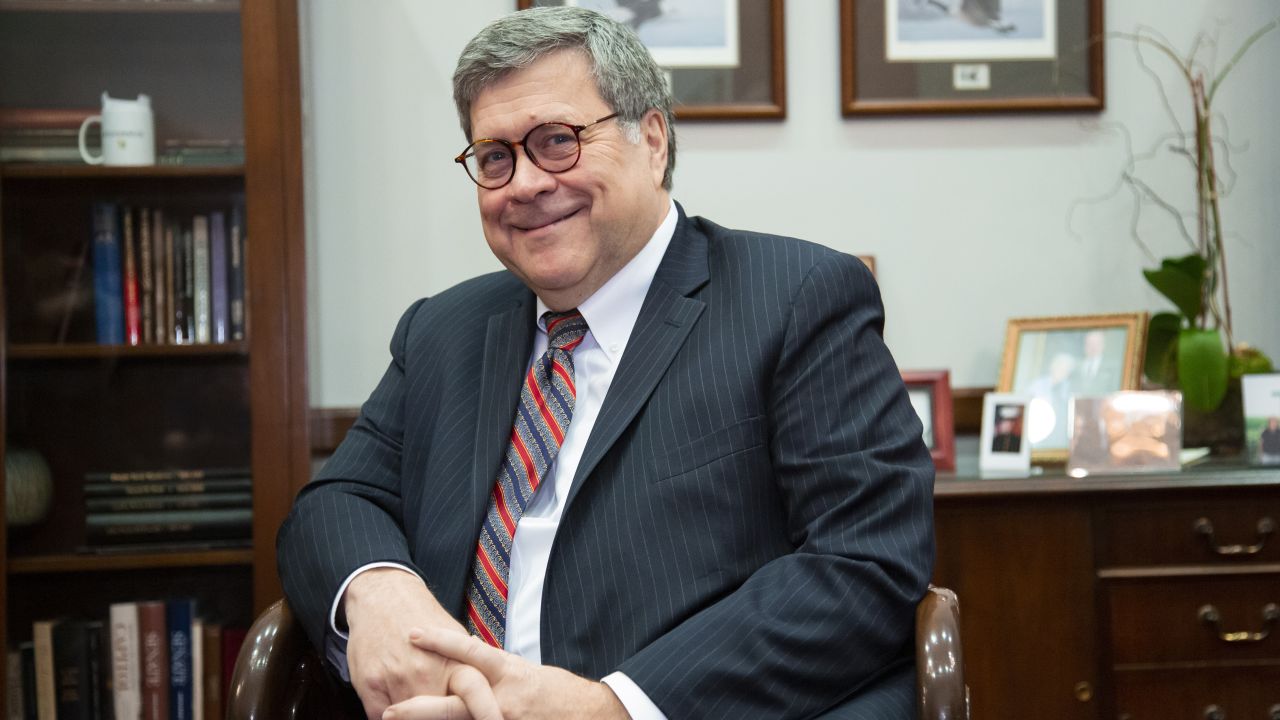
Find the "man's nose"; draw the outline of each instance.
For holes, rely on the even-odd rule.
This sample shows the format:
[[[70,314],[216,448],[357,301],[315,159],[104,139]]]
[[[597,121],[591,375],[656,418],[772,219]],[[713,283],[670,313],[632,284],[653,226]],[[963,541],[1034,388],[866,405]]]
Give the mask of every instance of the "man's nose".
[[[522,201],[530,200],[538,194],[553,190],[556,186],[556,179],[553,174],[539,167],[521,147],[520,154],[515,166],[514,174],[508,186],[510,191],[515,199]]]

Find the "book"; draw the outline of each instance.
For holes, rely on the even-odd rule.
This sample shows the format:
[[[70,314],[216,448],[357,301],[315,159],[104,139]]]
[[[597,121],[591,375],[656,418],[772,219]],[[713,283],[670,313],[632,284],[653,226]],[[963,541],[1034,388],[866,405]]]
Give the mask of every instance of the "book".
[[[104,715],[103,698],[104,672],[102,661],[104,656],[103,638],[104,626],[102,622],[73,619],[58,622],[53,628],[53,645],[57,700],[56,717],[60,720],[97,720]]]
[[[190,226],[184,226],[181,231],[181,240],[183,259],[183,293],[182,298],[184,318],[184,336],[187,343],[196,343],[195,332],[195,254],[193,231]]]
[[[154,542],[158,540],[213,540],[250,538],[252,531],[252,510],[247,508],[235,509],[187,510],[137,513],[90,514],[86,516],[86,543],[90,545],[135,542]]]
[[[192,628],[195,617],[195,601],[187,598],[168,599],[166,606],[167,631],[169,642],[169,676],[170,716],[171,720],[192,720],[193,708],[193,680]]]
[[[223,697],[222,646],[223,641],[222,626],[216,623],[204,622],[202,628],[202,673],[197,676],[203,687],[203,716],[208,720],[218,720],[225,716]]]
[[[211,341],[210,247],[208,217],[198,214],[192,221],[192,288],[194,331],[195,343],[206,344]]]
[[[38,129],[43,128],[56,129],[61,128],[78,129],[86,118],[100,113],[97,108],[46,108],[0,107],[0,129]]]
[[[97,341],[101,344],[122,344],[124,340],[124,317],[121,268],[121,254],[117,207],[113,203],[100,203],[92,205],[94,301]]]
[[[166,628],[166,604],[159,601],[137,602],[139,630],[142,714],[142,720],[169,720],[169,647]]]
[[[232,340],[245,340],[247,322],[246,311],[246,279],[245,234],[243,198],[238,198],[232,205],[229,233],[229,300],[231,335]]]
[[[36,707],[38,720],[56,720],[56,705],[57,701],[54,659],[53,630],[58,621],[54,620],[41,620],[33,623],[33,642]]]
[[[22,655],[20,650],[15,649],[9,651],[6,655],[6,720],[24,720],[23,696],[22,691]]]
[[[172,342],[171,336],[167,331],[166,313],[169,313],[168,296],[171,294],[167,269],[170,260],[166,255],[164,220],[164,212],[160,209],[153,209],[150,214],[151,236],[153,247],[154,302],[155,306],[153,316],[154,326],[154,342],[161,344]]]
[[[86,482],[138,483],[149,483],[180,480],[187,481],[233,478],[248,478],[250,474],[250,467],[228,467],[165,469],[134,471],[93,471],[84,473]]]
[[[228,241],[226,229],[226,216],[224,212],[216,211],[209,215],[210,269],[209,275],[211,338],[213,343],[226,343],[230,338],[229,292],[228,279]]]
[[[209,493],[238,492],[249,492],[252,488],[252,480],[248,478],[220,478],[208,480],[185,480],[150,483],[104,483],[100,482],[86,483],[83,489],[86,498],[154,496],[157,495],[183,495]]]
[[[22,668],[22,694],[23,720],[38,720],[35,659],[33,642],[26,642],[19,645]]]
[[[155,279],[154,272],[151,212],[146,208],[139,208],[137,221],[138,233],[138,259],[139,295],[141,314],[142,344],[154,344],[156,340],[154,329],[155,301]]]
[[[184,237],[188,237],[176,222],[171,222],[171,229],[173,240],[173,263],[172,267],[174,292],[172,298],[175,333],[174,333],[175,343],[183,344],[192,342],[192,338],[188,335],[186,296],[187,274],[187,250],[188,246],[184,241]]]
[[[175,269],[177,260],[172,223],[164,221],[163,216],[160,220],[162,225],[165,284],[164,288],[165,302],[165,344],[173,344],[179,342],[176,321],[177,314],[176,299],[177,290]]]
[[[112,683],[114,715],[120,720],[133,720],[141,715],[141,690],[138,607],[134,602],[112,604],[109,609],[109,618],[111,634]]]
[[[133,207],[121,207],[123,258],[123,288],[125,329],[124,335],[126,344],[137,346],[141,341],[141,320],[138,273],[137,268],[137,239],[135,229]]]
[[[191,700],[192,712],[190,716],[191,720],[201,720],[205,717],[204,708],[204,654],[203,650],[204,638],[204,621],[198,617],[194,617],[191,623]]]
[[[85,509],[87,514],[95,514],[181,510],[192,510],[228,508],[250,508],[252,504],[252,494],[247,492],[239,493],[218,493],[196,493],[165,495],[86,498]]]

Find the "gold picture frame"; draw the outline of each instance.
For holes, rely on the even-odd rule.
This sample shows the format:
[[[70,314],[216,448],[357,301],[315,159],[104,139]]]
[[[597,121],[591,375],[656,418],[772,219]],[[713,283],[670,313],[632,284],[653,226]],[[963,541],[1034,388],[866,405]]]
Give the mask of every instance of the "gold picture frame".
[[[1117,391],[1139,389],[1145,346],[1148,314],[1143,312],[1087,315],[1013,318],[1008,321],[998,386],[999,392],[1024,394],[1032,398],[1028,419],[1027,436],[1031,444],[1033,463],[1058,463],[1067,461],[1070,436],[1070,410],[1072,398],[1102,395]]]

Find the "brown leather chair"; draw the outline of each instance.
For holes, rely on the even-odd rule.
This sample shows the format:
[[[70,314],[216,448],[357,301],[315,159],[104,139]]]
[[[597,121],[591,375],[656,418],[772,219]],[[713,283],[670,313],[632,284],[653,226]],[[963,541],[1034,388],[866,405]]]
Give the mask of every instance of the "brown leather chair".
[[[232,678],[227,720],[341,720],[364,717],[362,710],[323,667],[285,602],[280,599],[258,617],[240,651]],[[917,703],[920,720],[965,720],[969,719],[968,692],[963,679],[963,666],[958,619],[958,603],[955,593],[945,588],[932,587],[918,606],[916,615]]]

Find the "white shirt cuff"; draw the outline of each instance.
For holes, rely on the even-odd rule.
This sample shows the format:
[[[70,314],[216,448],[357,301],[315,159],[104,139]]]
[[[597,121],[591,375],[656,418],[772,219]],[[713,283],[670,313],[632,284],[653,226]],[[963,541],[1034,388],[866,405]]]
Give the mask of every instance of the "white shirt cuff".
[[[609,686],[627,711],[632,720],[668,720],[665,715],[649,698],[640,687],[626,675],[620,672],[614,672],[602,679],[603,683]]]
[[[375,562],[363,566],[352,572],[340,586],[333,601],[329,618],[331,631],[338,637],[345,641],[349,639],[348,634],[338,629],[336,622],[338,611],[347,588],[354,578],[364,572],[372,569],[385,567],[398,568],[416,575],[413,570],[399,563],[387,562]]]

